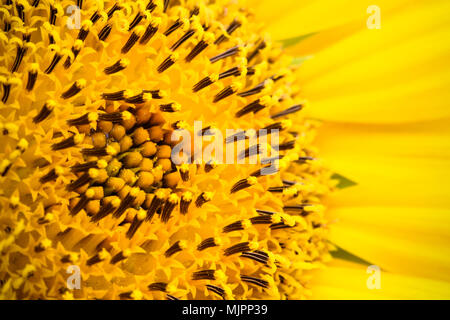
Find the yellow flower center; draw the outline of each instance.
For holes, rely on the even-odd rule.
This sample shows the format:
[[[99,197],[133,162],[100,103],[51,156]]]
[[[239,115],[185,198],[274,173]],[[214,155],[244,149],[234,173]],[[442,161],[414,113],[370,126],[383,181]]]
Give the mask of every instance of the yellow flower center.
[[[295,69],[277,43],[264,33],[257,18],[237,1],[93,1],[78,1],[81,25],[63,16],[63,9],[74,1],[37,1],[17,11],[11,0],[3,7],[11,16],[3,14],[0,50],[13,54],[1,62],[0,77],[3,106],[0,115],[2,142],[0,147],[1,221],[16,231],[7,233],[0,229],[0,252],[21,261],[8,267],[8,278],[22,279],[21,268],[32,261],[43,261],[33,268],[34,277],[49,277],[54,270],[54,281],[36,281],[35,285],[0,291],[2,296],[26,297],[151,299],[234,298],[291,299],[307,297],[311,265],[321,265],[329,259],[325,218],[320,200],[332,187],[329,171],[314,162],[316,155],[311,145],[315,124],[301,115],[306,102],[294,88]],[[78,264],[87,290],[68,292],[60,276],[70,264]],[[221,160],[216,149],[214,158],[207,162],[193,162],[194,157],[217,145],[227,152]],[[173,161],[173,153],[181,141],[193,148],[184,151],[186,161],[180,164]],[[11,245],[23,242],[18,233],[30,233],[29,248]],[[191,142],[172,138],[180,130],[188,131]],[[130,291],[131,279],[122,272],[140,277],[139,286]],[[111,283],[97,280],[105,274]],[[197,132],[195,121],[202,121],[202,127]],[[55,263],[48,271],[48,257]],[[200,149],[195,141],[205,138]],[[129,289],[117,293],[116,286]],[[20,19],[12,22],[10,18],[18,14]]]

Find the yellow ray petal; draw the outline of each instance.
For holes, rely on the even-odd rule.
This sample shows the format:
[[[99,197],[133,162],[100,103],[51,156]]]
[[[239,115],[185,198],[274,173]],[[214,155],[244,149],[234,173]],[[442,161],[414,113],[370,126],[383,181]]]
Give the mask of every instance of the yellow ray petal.
[[[330,240],[337,245],[365,260],[375,263],[385,270],[398,273],[450,281],[450,233],[450,209],[444,209],[368,206],[342,207],[330,209],[329,213],[333,222],[330,226]]]
[[[450,116],[450,110],[447,102],[450,97],[450,92],[446,89],[450,84],[450,43],[442,40],[450,38],[450,17],[446,14],[450,9],[450,3],[446,1],[430,1],[406,6],[404,10],[382,17],[380,30],[365,29],[322,51],[313,58],[305,62],[299,72],[303,85],[303,94],[311,101],[310,115],[322,119],[350,122],[400,122],[433,119]],[[421,23],[411,23],[418,20]]]
[[[394,125],[326,123],[320,129],[316,140],[322,156],[333,170],[356,182],[357,186],[339,192],[339,196],[333,200],[333,204],[368,205],[366,204],[388,205],[450,207],[450,201],[450,136],[450,118],[437,121],[415,124]]]
[[[258,17],[265,22],[270,32],[274,39],[281,40],[301,35],[319,31],[346,24],[353,21],[358,21],[361,27],[365,27],[368,17],[367,8],[374,4],[373,1],[363,0],[349,0],[337,1],[321,0],[317,1],[309,0],[305,1],[285,0],[275,3],[272,1],[262,1],[250,0],[248,3]],[[380,0],[376,3],[386,13],[405,5],[412,0],[398,0],[394,1]]]
[[[373,274],[367,273],[367,267],[352,263],[335,260],[326,270],[319,270],[311,284],[313,294],[312,299],[448,299],[450,296],[450,282],[432,280],[425,278],[407,276],[399,274],[381,271],[380,276],[380,289],[369,289],[367,285],[368,278]]]

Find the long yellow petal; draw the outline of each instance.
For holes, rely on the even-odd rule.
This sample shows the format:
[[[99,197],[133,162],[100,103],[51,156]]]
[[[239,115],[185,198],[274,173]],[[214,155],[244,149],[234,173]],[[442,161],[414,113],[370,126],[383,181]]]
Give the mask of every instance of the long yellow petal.
[[[319,270],[311,283],[313,299],[418,299],[450,299],[450,282],[432,280],[425,278],[406,276],[402,274],[388,272],[381,270],[379,281],[380,286],[379,289],[371,285],[370,277],[375,275],[366,272],[368,267],[352,263],[336,260],[325,270]],[[369,280],[369,286],[366,284]]]
[[[333,201],[333,205],[367,205],[441,207],[446,208],[450,207],[450,118],[442,120],[416,124],[390,125],[365,124],[325,123],[320,129],[316,140],[321,154],[331,169],[357,183],[357,186],[339,192],[339,196]]]
[[[337,245],[367,261],[375,264],[388,271],[408,275],[419,276],[450,281],[450,233],[450,209],[431,209],[427,208],[368,206],[362,206],[332,208],[329,213],[331,217],[330,230],[330,240]]]
[[[450,38],[450,18],[447,13],[450,9],[450,1],[430,1],[407,5],[402,11],[384,16],[381,7],[381,29],[365,29],[346,38],[327,49],[323,50],[302,65],[299,73],[303,83],[303,94],[311,101],[310,116],[318,118],[346,122],[362,122],[393,123],[433,119],[450,116],[448,105],[450,94],[448,88],[450,84],[450,42],[442,40]]]
[[[265,1],[249,0],[249,5],[260,19],[265,22],[270,32],[274,39],[281,40],[327,29],[346,24],[353,21],[358,21],[363,28],[369,16],[367,12],[367,8],[375,3],[373,1],[365,0],[344,0],[340,1],[320,0],[316,1],[310,0],[305,1],[285,0],[274,3],[274,1]],[[379,0],[376,4],[386,12],[398,9],[413,1],[409,0]]]

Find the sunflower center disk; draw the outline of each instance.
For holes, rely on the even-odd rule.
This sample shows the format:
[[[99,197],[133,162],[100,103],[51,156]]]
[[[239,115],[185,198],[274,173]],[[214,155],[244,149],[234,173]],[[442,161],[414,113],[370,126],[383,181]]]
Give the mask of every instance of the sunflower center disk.
[[[31,282],[32,286],[7,286],[0,294],[10,297],[29,298],[190,299],[306,298],[310,295],[309,280],[314,269],[322,267],[328,260],[327,225],[321,198],[334,188],[330,172],[322,165],[312,144],[317,123],[302,116],[305,102],[295,81],[296,68],[277,42],[273,42],[250,12],[235,1],[73,1],[79,8],[69,20],[63,19],[65,7],[57,2],[38,1],[8,1],[0,14],[4,41],[0,41],[0,49],[15,54],[1,62],[2,105],[0,116],[3,142],[0,147],[1,198],[0,252],[9,255],[9,265],[0,272],[0,281]],[[81,290],[70,291],[61,276],[70,265],[80,266],[82,281]],[[175,160],[174,154],[182,155],[183,162]]]

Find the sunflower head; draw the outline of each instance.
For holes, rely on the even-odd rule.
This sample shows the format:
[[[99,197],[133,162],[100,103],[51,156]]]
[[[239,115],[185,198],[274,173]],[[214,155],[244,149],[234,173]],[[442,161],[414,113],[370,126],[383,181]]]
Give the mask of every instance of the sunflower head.
[[[295,68],[278,43],[273,42],[251,11],[236,1],[37,1],[8,1],[0,10],[1,28],[0,47],[6,54],[0,65],[0,82],[2,87],[0,164],[1,182],[0,278],[4,284],[0,289],[1,297],[32,298],[182,299],[203,298],[243,299],[254,298],[303,298],[309,295],[310,270],[321,267],[328,259],[327,225],[320,199],[334,187],[329,171],[321,166],[312,143],[317,122],[301,116],[305,103],[296,85]],[[80,267],[82,283],[80,289],[71,291],[66,285],[67,269],[71,264]],[[184,161],[178,164],[172,157],[180,143],[191,148],[181,150]],[[207,149],[214,157],[205,161],[202,156]],[[71,17],[66,14],[74,3],[78,6]],[[174,139],[181,130],[189,135]],[[219,149],[226,150],[226,156],[220,154]]]

